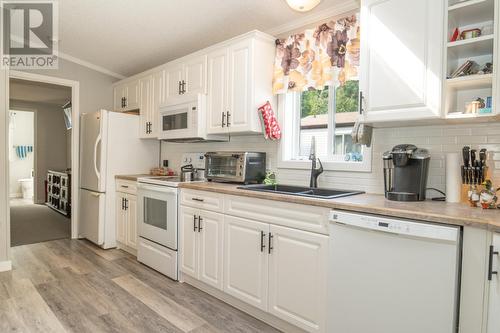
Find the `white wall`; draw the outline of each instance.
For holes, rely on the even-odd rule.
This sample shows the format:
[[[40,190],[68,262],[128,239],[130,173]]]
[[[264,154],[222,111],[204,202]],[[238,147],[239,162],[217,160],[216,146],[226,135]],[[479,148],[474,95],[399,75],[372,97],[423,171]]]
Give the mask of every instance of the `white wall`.
[[[31,172],[34,167],[34,152],[28,153],[26,157],[22,159],[17,156],[15,146],[34,146],[34,112],[24,111],[11,111],[11,121],[9,125],[9,147],[10,171],[10,175],[9,179],[10,183],[10,197],[20,197],[22,193],[20,184],[17,180],[31,177]]]
[[[445,176],[444,161],[446,152],[461,152],[463,145],[468,145],[475,149],[486,148],[492,153],[496,161],[491,166],[494,170],[496,185],[500,186],[500,123],[483,123],[485,124],[459,125],[420,126],[375,129],[373,139],[372,172],[354,172],[326,171],[318,178],[319,186],[349,189],[363,190],[370,193],[383,193],[382,155],[384,151],[390,150],[394,145],[402,143],[411,143],[430,150],[431,158],[428,187],[435,187],[445,191]],[[268,153],[268,169],[277,170],[278,182],[287,184],[308,185],[310,170],[276,169],[278,144],[274,142],[269,142],[259,135],[249,137],[232,137],[231,143],[209,143],[187,144],[162,143],[162,159],[169,159],[172,168],[178,169],[180,162],[180,155],[184,152],[204,152],[214,150],[238,150],[261,151]]]

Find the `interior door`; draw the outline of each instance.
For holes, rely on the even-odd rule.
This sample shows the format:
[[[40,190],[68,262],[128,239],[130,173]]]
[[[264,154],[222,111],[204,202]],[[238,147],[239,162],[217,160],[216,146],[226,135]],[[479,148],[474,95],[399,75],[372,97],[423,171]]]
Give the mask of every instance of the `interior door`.
[[[95,192],[83,189],[80,189],[79,224],[79,231],[80,235],[98,245],[102,245],[104,242],[104,235],[105,203],[105,194],[103,193]]]
[[[222,290],[223,260],[223,244],[224,222],[224,215],[222,214],[201,210],[199,213],[199,226],[202,230],[199,230],[199,279],[204,282],[218,289]]]
[[[267,312],[268,298],[268,259],[267,236],[269,232],[269,225],[267,224],[225,215],[225,227],[224,274],[224,291],[229,294],[247,303]]]
[[[102,169],[102,161],[105,149],[105,138],[103,136],[103,127],[105,127],[105,122],[106,112],[95,112],[91,113],[86,113],[81,115],[80,151],[80,187],[91,191],[100,192],[105,192],[105,173]]]
[[[137,231],[137,197],[134,195],[127,195],[126,200],[127,229],[127,245],[133,249],[137,249],[137,236],[138,238]]]
[[[198,210],[191,208],[181,206],[179,210],[179,221],[180,235],[179,233],[180,242],[179,240],[180,271],[188,275],[198,279],[198,256],[197,237],[198,239],[197,222],[194,217],[198,215]]]
[[[444,42],[444,0],[423,0],[419,1],[409,0],[364,0],[362,4],[361,16],[362,20],[360,89],[363,94],[363,105],[365,117],[369,121],[402,120],[439,117],[441,108],[441,84],[443,77],[442,55]]]
[[[246,131],[250,130],[249,118],[256,111],[251,109],[251,86],[253,69],[251,60],[252,52],[252,40],[245,40],[230,46],[229,52],[228,89],[228,103],[229,119],[227,120],[230,132]]]
[[[190,61],[185,64],[184,77],[185,83],[185,95],[189,95],[193,96],[199,93],[206,94],[206,83],[207,75],[206,77],[207,65],[207,55],[200,57],[196,58]]]
[[[269,258],[269,312],[284,320],[292,323],[309,332],[326,332],[326,316],[327,300],[326,296],[327,284],[327,270],[328,236],[303,231],[279,226],[271,225],[270,230],[272,237],[272,249]]]
[[[227,111],[227,89],[228,53],[227,48],[223,48],[208,54],[208,61],[207,78],[208,83],[207,106],[207,134],[223,134],[228,131],[228,127],[221,124],[226,123],[225,115]]]

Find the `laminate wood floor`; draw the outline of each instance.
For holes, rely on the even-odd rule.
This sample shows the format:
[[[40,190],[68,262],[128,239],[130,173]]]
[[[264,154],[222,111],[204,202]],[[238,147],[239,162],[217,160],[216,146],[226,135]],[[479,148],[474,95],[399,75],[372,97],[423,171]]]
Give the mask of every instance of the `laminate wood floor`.
[[[103,250],[86,241],[65,239],[20,246],[12,248],[13,271],[0,273],[0,332],[169,332],[190,332],[194,333],[217,332],[239,333],[260,332],[280,332],[266,324],[189,285],[173,281],[136,261],[134,257],[120,250]]]

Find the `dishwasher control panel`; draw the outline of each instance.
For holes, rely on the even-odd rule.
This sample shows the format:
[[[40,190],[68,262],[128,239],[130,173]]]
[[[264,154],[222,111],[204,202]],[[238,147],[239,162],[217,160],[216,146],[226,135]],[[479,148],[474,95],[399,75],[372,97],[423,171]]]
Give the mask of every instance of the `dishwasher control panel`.
[[[332,211],[330,214],[330,221],[334,223],[378,231],[404,235],[450,241],[454,242],[458,241],[459,231],[459,227],[446,226],[406,220],[375,216],[337,211]]]

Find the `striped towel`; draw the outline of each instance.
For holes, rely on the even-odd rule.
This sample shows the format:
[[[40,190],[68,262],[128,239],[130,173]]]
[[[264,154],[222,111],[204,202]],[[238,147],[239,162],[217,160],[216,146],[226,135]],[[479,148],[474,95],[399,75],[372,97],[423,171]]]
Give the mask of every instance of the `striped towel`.
[[[24,146],[16,146],[15,148],[17,157],[20,159],[24,159],[26,158],[28,153],[32,153],[33,151],[33,146],[28,146],[22,145]]]

